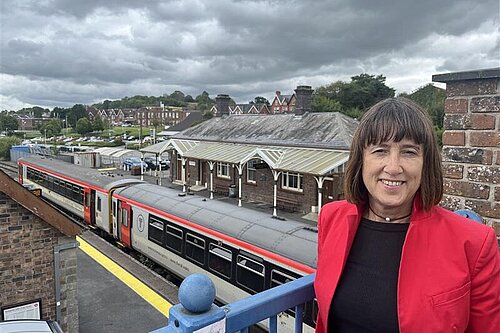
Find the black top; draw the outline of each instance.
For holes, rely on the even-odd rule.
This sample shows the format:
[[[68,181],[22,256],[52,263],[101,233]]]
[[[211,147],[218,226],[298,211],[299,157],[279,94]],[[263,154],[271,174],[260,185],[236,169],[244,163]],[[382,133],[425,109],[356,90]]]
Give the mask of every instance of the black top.
[[[328,320],[329,332],[341,333],[346,332],[352,333],[361,332],[399,332],[397,309],[397,284],[402,248],[409,224],[383,223],[362,219],[353,242],[348,258],[331,304]]]

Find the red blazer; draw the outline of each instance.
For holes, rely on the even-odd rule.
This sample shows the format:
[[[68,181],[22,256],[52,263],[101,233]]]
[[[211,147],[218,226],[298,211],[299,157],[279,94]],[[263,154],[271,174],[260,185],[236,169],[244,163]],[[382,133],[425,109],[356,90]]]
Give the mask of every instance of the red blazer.
[[[398,314],[400,333],[441,332],[500,332],[500,255],[496,237],[492,228],[462,217],[441,207],[435,206],[428,212],[424,212],[418,204],[414,203],[412,216],[403,247],[398,280]],[[333,296],[347,258],[362,215],[362,208],[344,201],[338,201],[325,205],[322,209],[318,223],[318,264],[314,285],[319,307],[316,329],[317,333],[327,333],[328,314]]]

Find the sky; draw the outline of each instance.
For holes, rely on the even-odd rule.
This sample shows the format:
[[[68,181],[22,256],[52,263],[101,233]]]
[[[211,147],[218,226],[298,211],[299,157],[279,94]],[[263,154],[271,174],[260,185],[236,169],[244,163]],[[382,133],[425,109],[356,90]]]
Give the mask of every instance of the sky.
[[[271,100],[277,90],[289,95],[297,85],[310,85],[314,88],[340,80],[349,82],[351,77],[363,73],[386,76],[386,85],[396,89],[396,93],[411,92],[431,82],[434,74],[500,67],[500,1],[494,0],[216,0],[0,0],[0,110],[13,110],[36,105],[49,108],[68,107],[78,103],[88,104],[138,95],[158,96],[179,90],[194,97],[206,90],[213,99],[217,94],[229,94],[237,103],[247,103],[257,96],[263,96]]]

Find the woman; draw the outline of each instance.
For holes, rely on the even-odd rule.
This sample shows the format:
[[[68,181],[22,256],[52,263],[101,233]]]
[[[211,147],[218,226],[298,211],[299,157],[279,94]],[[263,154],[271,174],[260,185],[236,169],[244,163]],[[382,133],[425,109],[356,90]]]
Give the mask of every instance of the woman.
[[[496,236],[492,228],[462,217],[438,206],[443,194],[442,172],[439,153],[431,121],[423,110],[406,98],[391,98],[378,103],[364,115],[354,136],[344,181],[345,201],[334,202],[324,206],[319,217],[318,262],[315,288],[319,309],[316,332],[472,332],[500,332],[500,258]]]

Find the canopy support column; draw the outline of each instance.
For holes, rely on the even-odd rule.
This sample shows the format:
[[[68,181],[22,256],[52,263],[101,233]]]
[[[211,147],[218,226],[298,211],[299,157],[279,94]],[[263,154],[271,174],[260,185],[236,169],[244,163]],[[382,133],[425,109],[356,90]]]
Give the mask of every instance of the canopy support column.
[[[239,181],[238,188],[238,206],[241,207],[242,205],[242,178],[243,166],[240,164],[238,165],[237,166],[239,176],[238,183]]]
[[[281,173],[281,172],[274,170],[272,170],[274,182],[274,187],[273,185],[274,190],[273,195],[273,216],[277,217],[277,187],[278,179]]]
[[[181,174],[182,186],[182,192],[185,193],[186,191],[186,159],[183,157],[181,157],[182,170]]]
[[[213,199],[213,173],[215,162],[209,161],[208,162],[210,170],[210,199]]]
[[[322,198],[323,184],[325,179],[326,178],[322,176],[316,177],[316,176],[314,177],[317,183],[318,187],[318,214],[320,213],[322,206]]]

